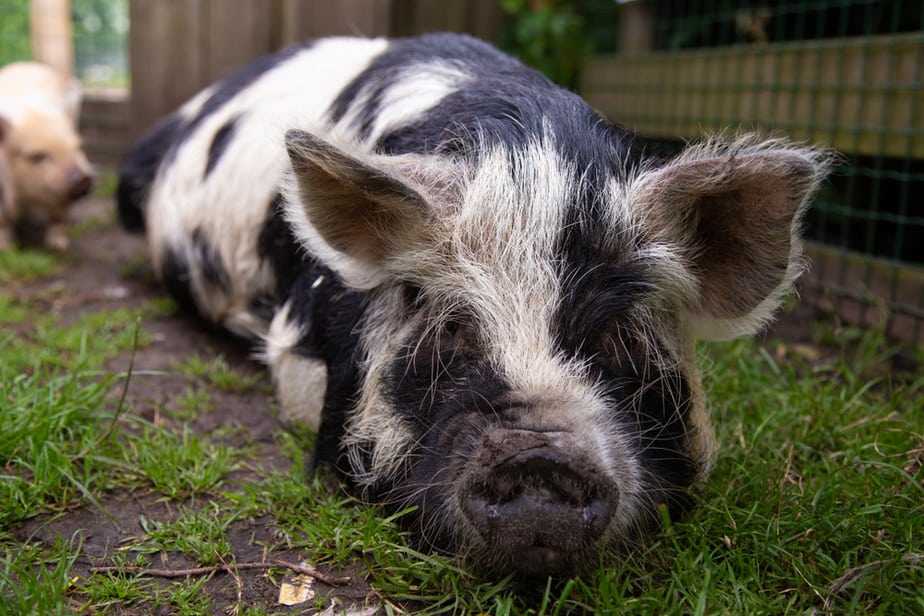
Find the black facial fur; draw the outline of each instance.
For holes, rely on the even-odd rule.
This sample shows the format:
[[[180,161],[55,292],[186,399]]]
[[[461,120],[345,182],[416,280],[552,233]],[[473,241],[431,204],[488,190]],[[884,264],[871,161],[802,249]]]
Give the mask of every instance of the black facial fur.
[[[650,339],[651,333],[640,328],[632,312],[654,290],[638,267],[620,264],[631,247],[619,247],[618,243],[598,235],[601,226],[593,222],[594,208],[585,205],[572,211],[573,224],[564,225],[557,252],[563,292],[553,327],[554,338],[565,355],[584,360],[589,367],[589,378],[604,386],[612,413],[612,421],[624,427],[619,431],[634,439],[635,450],[649,479],[649,496],[656,502],[667,504],[672,515],[679,515],[691,505],[691,496],[685,491],[696,479],[697,467],[688,450],[691,393],[685,376],[676,368],[659,365],[653,349],[666,358],[668,352],[659,341]]]

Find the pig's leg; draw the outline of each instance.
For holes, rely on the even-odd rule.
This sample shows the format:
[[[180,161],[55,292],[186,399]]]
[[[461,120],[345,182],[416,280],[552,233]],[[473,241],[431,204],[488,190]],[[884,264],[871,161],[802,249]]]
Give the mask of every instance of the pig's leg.
[[[70,242],[67,231],[67,225],[64,223],[50,223],[45,233],[45,245],[52,250],[59,252],[63,252],[68,249]]]

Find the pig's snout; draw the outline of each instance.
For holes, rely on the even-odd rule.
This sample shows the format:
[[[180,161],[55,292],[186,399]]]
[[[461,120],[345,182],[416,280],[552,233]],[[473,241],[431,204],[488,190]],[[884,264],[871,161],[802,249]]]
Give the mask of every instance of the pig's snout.
[[[67,195],[70,200],[76,200],[88,195],[92,188],[94,179],[92,175],[80,169],[74,169],[68,174],[67,183]]]
[[[588,552],[597,548],[616,508],[617,490],[598,470],[572,436],[567,433],[505,429],[491,431],[485,435],[479,451],[471,462],[462,495],[462,506],[466,516],[488,546],[507,556],[507,567],[526,575],[566,574],[587,557]]]

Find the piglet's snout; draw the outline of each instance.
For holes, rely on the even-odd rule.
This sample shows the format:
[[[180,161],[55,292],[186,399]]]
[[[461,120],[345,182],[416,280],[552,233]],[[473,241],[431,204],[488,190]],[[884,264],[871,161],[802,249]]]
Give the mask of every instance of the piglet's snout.
[[[88,195],[93,186],[94,178],[92,173],[88,173],[79,168],[75,168],[69,172],[67,180],[68,184],[67,195],[70,200],[76,200]]]
[[[601,538],[613,515],[617,500],[617,490],[599,471],[569,434],[560,432],[537,432],[525,430],[500,429],[488,432],[484,437],[479,451],[468,465],[465,484],[462,490],[462,506],[468,519],[487,543],[506,553],[518,556],[510,561],[514,568],[527,575],[546,575],[569,569],[582,552],[593,548]]]

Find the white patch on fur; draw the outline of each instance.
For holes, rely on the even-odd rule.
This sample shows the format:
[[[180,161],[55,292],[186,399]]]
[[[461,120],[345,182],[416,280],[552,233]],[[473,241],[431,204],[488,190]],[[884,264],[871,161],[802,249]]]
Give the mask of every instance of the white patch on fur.
[[[260,359],[269,365],[281,413],[281,420],[285,423],[301,423],[315,431],[319,430],[327,385],[327,366],[322,360],[299,355],[294,350],[305,333],[296,322],[290,320],[290,304],[286,305],[276,313],[264,338],[263,351],[259,354]]]
[[[304,49],[267,72],[203,120],[181,146],[173,163],[161,171],[152,188],[147,207],[147,228],[154,265],[159,268],[166,250],[171,248],[191,264],[192,290],[203,314],[211,320],[231,326],[246,324],[250,298],[273,289],[273,274],[254,251],[270,203],[279,186],[288,163],[284,140],[285,131],[295,128],[321,132],[320,118],[342,89],[388,46],[385,40],[331,38]],[[211,244],[226,268],[231,287],[229,295],[218,293],[205,282],[197,266],[190,238],[194,229],[201,229],[203,239]],[[204,182],[203,176],[210,146],[218,130],[237,116],[235,132],[219,162]],[[208,98],[214,86],[192,99],[181,111],[184,117],[193,117]],[[312,87],[305,87],[306,76],[310,76]]]
[[[461,66],[442,61],[432,61],[411,65],[392,80],[382,95],[377,108],[379,112],[376,116],[366,143],[374,143],[385,134],[420,118],[425,112],[434,107],[446,96],[460,89],[472,76],[464,71]],[[345,115],[338,124],[345,129],[359,123],[358,115],[373,93],[366,89],[360,93],[349,112]]]

